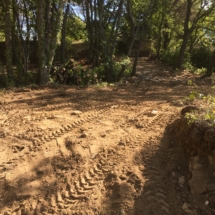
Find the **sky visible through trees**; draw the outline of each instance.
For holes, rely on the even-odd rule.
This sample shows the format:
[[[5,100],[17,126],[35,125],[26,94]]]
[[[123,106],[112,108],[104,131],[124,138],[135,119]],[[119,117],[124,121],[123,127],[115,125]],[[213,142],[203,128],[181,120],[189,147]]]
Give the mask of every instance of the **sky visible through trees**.
[[[110,82],[118,80],[126,75],[135,75],[135,73],[138,57],[142,54],[144,41],[151,41],[150,51],[146,55],[155,57],[176,68],[192,70],[201,69],[205,75],[211,75],[214,68],[214,44],[215,2],[203,0],[145,0],[122,0],[118,1],[110,0],[105,1],[101,0],[85,0],[69,1],[59,0],[55,1],[15,0],[3,0],[0,4],[0,39],[5,45],[5,50],[0,59],[1,64],[5,66],[6,73],[4,73],[6,84],[18,84],[21,79],[23,83],[28,82],[28,74],[32,72],[29,67],[33,62],[37,72],[33,80],[41,84],[47,84],[50,80],[50,74],[54,67],[57,61],[61,68],[65,67],[68,60],[74,57],[74,48],[72,44],[78,41],[83,43],[87,48],[88,67],[81,71],[89,70],[99,76],[102,80]],[[125,69],[125,64],[133,52],[134,62],[129,71]],[[120,61],[116,62],[116,55],[121,56]],[[30,59],[33,51],[34,53],[34,60]],[[72,74],[74,71],[67,70]]]

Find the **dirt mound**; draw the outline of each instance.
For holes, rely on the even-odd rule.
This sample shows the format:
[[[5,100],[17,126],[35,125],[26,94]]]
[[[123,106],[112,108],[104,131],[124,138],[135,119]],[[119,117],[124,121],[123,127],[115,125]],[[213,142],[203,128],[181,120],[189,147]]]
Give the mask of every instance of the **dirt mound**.
[[[215,143],[215,128],[208,123],[204,121],[197,121],[190,123],[188,119],[183,115],[174,122],[173,129],[176,138],[180,146],[186,151],[187,163],[189,167],[189,175],[190,173],[189,182],[190,192],[195,195],[196,199],[200,202],[204,201],[204,204],[210,206],[213,214],[215,210],[215,188],[214,183],[215,177],[214,173],[215,165],[215,155],[214,151]],[[186,106],[182,111],[183,112],[187,110]]]
[[[176,137],[178,141],[187,151],[189,153],[192,155],[196,155],[196,154],[205,156],[209,161],[214,170],[215,170],[215,141],[214,143],[215,137],[215,127],[211,125],[205,121],[197,121],[190,123],[189,119],[186,118],[183,114],[182,117],[178,119],[175,123],[174,127]],[[183,112],[190,107],[186,107],[181,111]]]

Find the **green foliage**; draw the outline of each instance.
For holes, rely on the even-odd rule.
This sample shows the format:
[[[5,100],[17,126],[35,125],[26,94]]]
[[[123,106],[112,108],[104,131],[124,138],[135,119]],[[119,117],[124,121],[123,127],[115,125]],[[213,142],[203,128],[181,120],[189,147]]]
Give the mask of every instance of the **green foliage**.
[[[84,66],[79,63],[80,62],[73,60],[75,59],[70,60],[65,66],[54,66],[50,74],[49,81],[50,84],[58,83],[81,85],[92,85],[99,84],[105,81],[105,74],[107,67],[108,62],[106,63],[102,63],[98,66],[92,68],[89,66]],[[123,65],[126,67],[124,74],[124,76],[129,76],[131,71],[131,63],[129,58],[128,57],[124,57],[118,61],[113,61],[113,66],[115,78],[117,78],[121,70]]]
[[[0,42],[4,42],[5,40],[5,36],[4,32],[1,32],[0,30]]]
[[[15,84],[13,80],[9,79],[7,75],[2,75],[2,87],[10,88],[14,88],[15,86]]]
[[[179,54],[179,49],[177,48],[178,49],[168,50],[161,58],[161,60],[165,63],[173,67],[176,67],[177,65]],[[191,60],[191,54],[189,52],[185,52],[185,55],[184,56],[182,68],[185,69],[189,70],[193,70],[193,66]]]
[[[161,59],[163,62],[168,64],[172,66],[176,66],[177,61],[178,57],[178,52],[172,51],[168,51],[165,55],[161,57]]]
[[[191,59],[192,65],[198,68],[207,68],[208,65],[210,61],[210,59],[212,55],[212,50],[210,48],[203,46],[199,46],[201,47],[198,47],[192,50]]]
[[[188,119],[188,124],[191,124],[196,121],[197,117],[196,117],[194,112],[190,112],[192,113],[186,113],[185,117]]]
[[[197,120],[202,121],[207,121],[209,124],[214,125],[215,125],[215,95],[207,94],[209,95],[205,96],[201,93],[195,92],[191,92],[188,98],[185,98],[193,103],[195,106],[199,107],[199,109],[190,113],[186,113],[185,117],[188,119],[189,124],[192,123]]]
[[[198,68],[193,71],[195,74],[201,75],[204,75],[207,71],[207,69],[205,68]]]
[[[188,80],[187,83],[189,86],[192,86],[193,84],[192,80]]]
[[[117,77],[121,70],[123,65],[127,68],[125,70],[124,72],[124,76],[127,77],[130,75],[132,67],[131,69],[131,62],[129,57],[125,56],[119,61],[114,62],[114,73],[116,77]]]
[[[191,54],[189,52],[185,52],[185,53],[182,66],[183,69],[192,70],[193,68],[191,60]]]
[[[105,82],[100,82],[102,83],[97,83],[96,86],[97,88],[101,88],[109,86],[109,83]]]
[[[82,40],[86,40],[86,25],[80,18],[74,17],[69,17],[67,21],[66,30],[66,39],[68,43],[71,43],[75,41]]]

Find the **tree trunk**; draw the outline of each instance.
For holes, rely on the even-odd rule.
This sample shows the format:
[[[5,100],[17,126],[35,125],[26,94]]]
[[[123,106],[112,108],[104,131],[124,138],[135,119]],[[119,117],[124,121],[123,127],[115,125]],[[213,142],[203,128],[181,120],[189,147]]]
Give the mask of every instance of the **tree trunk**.
[[[129,44],[127,52],[127,56],[129,56],[131,53],[135,39],[136,35],[138,31],[139,30],[137,29],[135,33],[135,22],[133,16],[131,7],[131,3],[130,0],[127,0],[127,9],[130,25],[130,33]],[[139,16],[139,20],[138,24],[139,22],[140,24],[140,14]],[[138,25],[138,29],[139,28],[139,23]]]
[[[124,0],[121,0],[119,3],[118,9],[115,17],[114,18],[114,22],[112,27],[112,31],[110,36],[109,45],[110,46],[109,51],[107,54],[108,62],[108,66],[106,68],[106,81],[108,82],[112,82],[113,80],[114,74],[114,70],[113,55],[116,44],[117,35],[119,30],[121,18],[122,7],[123,7]]]
[[[66,32],[66,28],[67,20],[70,8],[70,0],[67,4],[66,10],[64,15],[62,27],[61,38],[61,61],[64,65],[65,61],[65,46]]]
[[[90,14],[89,0],[85,0],[86,12],[86,26],[88,35],[89,49],[89,57],[91,61],[93,54],[93,40],[92,29],[93,31],[91,23],[92,22]]]
[[[46,84],[49,80],[49,76],[46,63],[45,48],[45,33],[44,31],[45,27],[44,12],[45,4],[44,0],[38,0],[37,11],[37,24],[38,42],[38,61],[39,59],[38,66],[39,84]]]
[[[5,43],[6,49],[5,53],[6,57],[6,68],[9,81],[10,79],[11,81],[13,77],[12,60],[12,41],[11,37],[12,13],[12,0],[4,0],[3,3],[5,10]]]
[[[204,78],[205,77],[208,77],[212,75],[215,65],[215,50],[210,60],[209,65],[208,65],[206,74],[202,77]]]
[[[58,2],[53,3],[52,6],[52,13],[51,15],[46,12],[50,12],[50,8],[51,4],[50,1],[46,1],[47,5],[43,0],[38,0],[37,16],[37,20],[38,42],[39,64],[39,83],[42,84],[47,84],[49,80],[49,73],[51,69],[53,62],[57,45],[58,38],[62,27],[63,18],[63,14],[64,4],[66,4],[66,1],[62,0],[58,0]],[[46,17],[46,19],[43,18]]]
[[[164,7],[161,15],[162,16],[161,19],[158,29],[160,30],[158,30],[159,32],[158,40],[157,44],[159,45],[157,45],[156,54],[159,58],[161,49],[162,41],[162,33],[163,27],[164,19],[166,12],[165,14],[165,10]]]
[[[143,16],[144,15],[142,27],[139,39],[138,47],[137,48],[135,57],[133,65],[132,71],[130,75],[131,77],[135,75],[136,75],[136,69],[138,61],[140,49],[142,43],[143,37],[143,35],[146,28],[147,30],[146,25],[147,25],[146,21],[148,17],[148,16],[152,11],[153,6],[154,2],[155,1],[150,1],[150,3],[148,9],[144,12]]]
[[[133,46],[136,36],[139,30],[140,22],[140,15],[139,13],[138,23],[136,31],[135,30],[135,23],[132,12],[131,7],[130,0],[128,0],[127,3],[127,10],[129,17],[130,27],[131,25],[130,32],[130,37],[129,39],[130,41],[127,52],[127,56],[130,56]],[[117,78],[117,81],[121,81],[120,80],[124,75],[124,73],[126,68],[125,64],[124,66],[123,64],[119,74]],[[137,63],[137,59],[135,62],[135,67],[134,65],[132,66],[136,68]],[[133,72],[136,73],[136,72],[137,71]],[[139,52],[138,55],[139,57]],[[137,58],[138,60],[138,57]]]
[[[98,53],[100,59],[98,60],[102,62],[103,62],[107,59],[104,59],[106,56],[108,52],[108,45],[107,40],[104,29],[103,22],[104,3],[104,1],[102,0],[98,0],[98,25],[99,23],[98,30],[98,35],[99,33],[98,41],[99,39],[98,44],[99,42],[98,50],[99,48]]]
[[[67,2],[64,0],[59,0],[58,4],[57,13],[54,19],[54,24],[52,30],[49,48],[48,52],[47,61],[47,65],[48,73],[50,72],[54,58],[56,49],[57,48],[57,44],[60,32],[61,32],[62,25],[63,21],[63,17],[64,11],[63,12],[64,6],[64,4]]]
[[[94,23],[93,21],[94,25],[94,35],[95,33],[94,47],[95,51],[94,52],[94,58],[93,60],[95,65],[98,66],[99,64],[99,59],[100,53],[99,46],[100,40],[99,33],[98,18],[98,0],[94,0]]]
[[[124,0],[120,0],[117,13],[114,20],[115,20],[113,26],[114,30],[110,37],[111,38],[110,42],[111,40],[110,47],[110,53],[111,59],[116,45],[116,43],[117,35],[119,30],[121,18],[121,16]]]
[[[164,54],[165,52],[168,48],[168,46],[171,40],[171,37],[169,32],[164,31],[163,34],[163,46]],[[169,29],[169,26],[167,22],[165,23],[164,24],[164,29]]]
[[[138,61],[140,49],[142,42],[142,35],[139,40],[138,47],[137,48],[135,57],[132,70],[130,77],[131,75],[131,77],[136,75],[136,69]]]
[[[12,0],[13,11],[12,26],[11,24],[12,30],[12,42],[13,62],[16,66],[16,75],[18,76],[19,84],[21,83],[20,80],[22,80],[23,72],[23,66],[22,62],[23,58],[23,52],[20,39],[21,26],[19,25],[20,23],[18,18],[17,20],[17,17],[20,18],[16,15],[20,13],[18,10],[17,3],[17,1],[16,0]]]
[[[24,66],[23,64],[23,69],[25,76],[26,77],[28,70],[29,53],[29,48],[30,32],[30,26],[29,22],[28,11],[26,3],[26,1],[25,0],[23,1],[24,7],[24,13],[26,21],[26,31],[27,29],[26,40],[25,38],[24,40],[22,36],[22,42],[23,56],[24,60],[23,58],[24,63],[23,61]]]
[[[180,69],[181,69],[183,62],[184,56],[186,49],[187,44],[190,34],[189,24],[191,13],[192,4],[192,0],[187,0],[187,9],[186,16],[184,24],[184,28],[183,39],[179,54],[177,65],[177,68]]]
[[[26,39],[23,38],[22,28],[23,28],[20,22],[19,12],[16,6],[17,6],[14,0],[14,3],[13,8],[14,14],[16,18],[17,28],[17,34],[16,38],[18,46],[16,51],[17,53],[17,71],[19,67],[19,71],[20,75],[23,75],[23,72],[25,76],[26,76],[28,69],[29,51],[29,46],[30,30],[28,14],[26,3],[26,1],[25,0],[23,1],[24,7],[24,15],[26,20],[26,24],[27,34]],[[21,52],[22,54],[19,53]]]

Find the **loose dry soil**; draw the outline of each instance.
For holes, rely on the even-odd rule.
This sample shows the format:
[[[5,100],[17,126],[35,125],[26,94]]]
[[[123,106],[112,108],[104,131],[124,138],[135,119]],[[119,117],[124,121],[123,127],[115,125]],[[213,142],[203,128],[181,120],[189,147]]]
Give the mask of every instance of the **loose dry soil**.
[[[70,214],[77,215],[199,215],[215,214],[215,174],[206,157],[195,153],[191,156],[177,138],[175,123],[180,117],[181,110],[184,106],[183,98],[196,88],[206,93],[210,88],[207,81],[195,81],[195,76],[187,72],[175,71],[157,62],[151,62],[141,57],[138,67],[138,76],[130,79],[114,88],[79,88],[64,86],[57,86],[35,89],[8,91],[1,95],[0,120],[0,214],[11,215]],[[192,79],[196,86],[187,85],[187,79]]]

